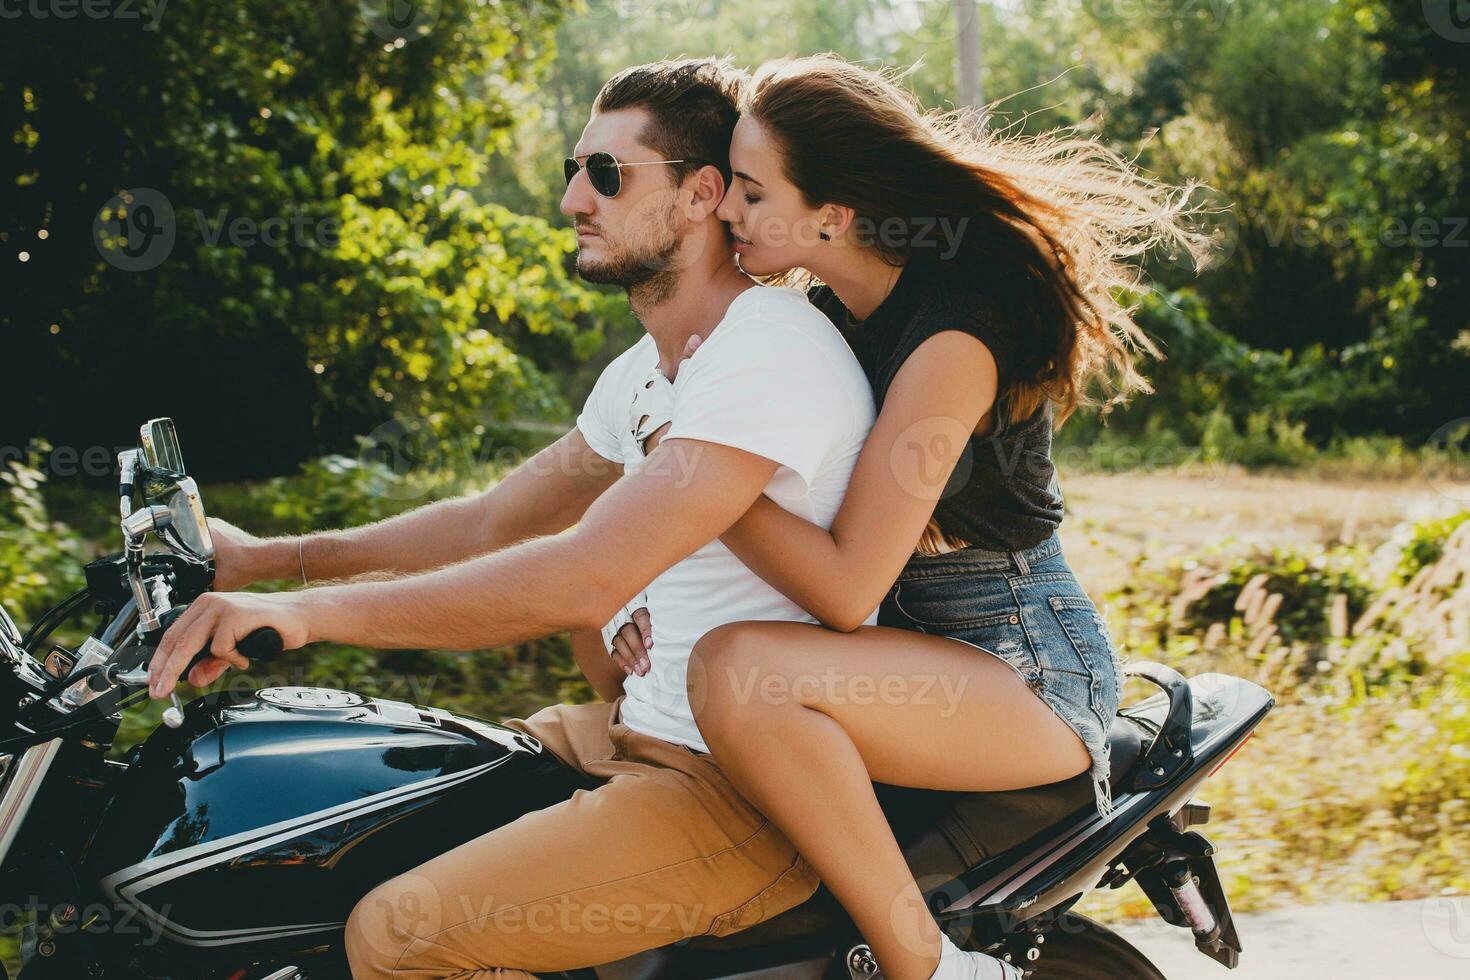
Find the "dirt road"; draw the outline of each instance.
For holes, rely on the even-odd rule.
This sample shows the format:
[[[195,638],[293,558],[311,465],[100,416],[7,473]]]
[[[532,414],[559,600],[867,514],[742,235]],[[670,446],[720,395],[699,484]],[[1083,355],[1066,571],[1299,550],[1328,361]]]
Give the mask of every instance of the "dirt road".
[[[1237,970],[1228,970],[1195,950],[1188,930],[1171,927],[1159,920],[1113,926],[1152,960],[1170,980],[1418,980],[1464,980],[1470,976],[1470,896],[1381,903],[1314,906],[1237,916],[1237,928],[1244,949]]]

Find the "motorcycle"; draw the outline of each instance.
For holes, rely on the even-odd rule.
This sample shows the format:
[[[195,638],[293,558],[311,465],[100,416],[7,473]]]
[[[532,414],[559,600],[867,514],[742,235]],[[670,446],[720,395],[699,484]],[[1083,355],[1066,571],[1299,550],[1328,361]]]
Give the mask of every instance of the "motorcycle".
[[[593,784],[523,733],[464,714],[334,689],[294,686],[210,693],[166,709],[162,724],[118,760],[108,757],[125,709],[147,699],[147,664],[166,628],[213,583],[214,553],[199,488],[185,471],[173,422],[157,418],[141,427],[138,448],[118,454],[122,551],[86,565],[86,587],[41,616],[24,636],[0,608],[0,880],[11,925],[23,925],[21,980],[112,978],[172,980],[334,980],[349,977],[342,932],[351,908],[374,886],[456,846]],[[1193,829],[1211,816],[1196,792],[1249,739],[1275,702],[1267,690],[1224,673],[1183,677],[1160,663],[1137,663],[1126,670],[1161,690],[1120,710],[1109,731],[1115,811],[1109,822],[1097,815],[1087,772],[1064,782],[1009,792],[957,793],[875,786],[934,916],[960,945],[1008,958],[1037,980],[1163,979],[1158,970],[1123,937],[1071,910],[1092,888],[1139,884],[1165,922],[1189,930],[1200,952],[1233,969],[1242,950],[1208,839]],[[866,979],[878,975],[875,958],[831,894],[822,888],[804,904],[734,935],[698,937],[562,976],[579,980]],[[270,662],[282,653],[279,635],[258,630],[238,646],[253,661]],[[59,625],[86,613],[99,621],[75,650],[49,640]]]

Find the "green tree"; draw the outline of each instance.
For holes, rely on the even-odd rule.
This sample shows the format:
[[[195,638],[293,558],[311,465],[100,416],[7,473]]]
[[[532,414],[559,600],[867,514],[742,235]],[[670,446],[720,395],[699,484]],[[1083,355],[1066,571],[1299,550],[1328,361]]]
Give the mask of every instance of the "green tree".
[[[563,0],[491,4],[457,0],[418,5],[404,25],[378,0],[284,3],[171,0],[155,22],[26,16],[5,22],[0,51],[0,168],[8,187],[0,211],[7,284],[0,311],[10,362],[26,367],[7,389],[16,407],[0,416],[7,440],[45,434],[58,443],[119,445],[148,414],[175,414],[190,439],[191,459],[215,477],[277,471],[329,448],[352,448],[352,436],[395,416],[411,415],[439,428],[472,426],[518,414],[566,411],[552,375],[597,350],[607,323],[627,316],[621,297],[586,289],[569,274],[569,231],[477,195],[491,157],[508,149],[517,110],[554,51],[550,40],[566,9]],[[159,223],[173,228],[174,242],[162,255],[128,256],[147,236]]]

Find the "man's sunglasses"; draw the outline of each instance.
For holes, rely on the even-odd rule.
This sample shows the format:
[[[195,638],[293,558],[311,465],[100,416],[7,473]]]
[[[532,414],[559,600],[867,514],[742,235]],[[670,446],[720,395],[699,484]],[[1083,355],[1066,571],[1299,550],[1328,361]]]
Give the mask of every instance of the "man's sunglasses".
[[[564,174],[568,186],[584,166],[589,180],[596,192],[604,197],[613,198],[620,192],[622,184],[621,169],[627,167],[689,163],[704,163],[705,161],[694,159],[662,160],[626,163],[620,162],[609,153],[597,152],[587,156],[585,165],[581,164],[573,156],[564,160]]]

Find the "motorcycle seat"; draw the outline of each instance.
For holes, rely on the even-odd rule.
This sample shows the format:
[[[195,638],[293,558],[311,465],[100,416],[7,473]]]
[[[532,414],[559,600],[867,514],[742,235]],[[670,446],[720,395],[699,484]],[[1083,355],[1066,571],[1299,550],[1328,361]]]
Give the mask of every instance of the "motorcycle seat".
[[[954,877],[1038,835],[1083,810],[1096,808],[1090,773],[1084,773],[1052,784],[999,792],[953,792],[917,789],[874,783],[876,794],[916,879],[923,883]],[[701,936],[689,941],[697,949],[734,949],[796,939],[833,929],[847,919],[844,910],[823,885],[806,902],[743,931],[722,937]],[[1115,794],[1125,788],[1151,734],[1128,716],[1116,716],[1107,735],[1112,768],[1110,782]]]

